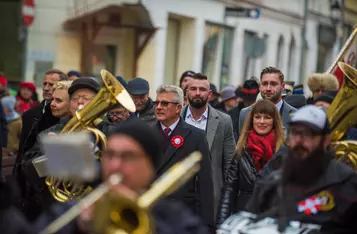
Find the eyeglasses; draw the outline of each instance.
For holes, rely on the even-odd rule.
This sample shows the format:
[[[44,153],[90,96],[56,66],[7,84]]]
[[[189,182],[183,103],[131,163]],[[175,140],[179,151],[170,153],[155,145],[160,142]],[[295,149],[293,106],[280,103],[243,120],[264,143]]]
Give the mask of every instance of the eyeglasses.
[[[127,110],[125,110],[121,112],[110,112],[107,114],[111,117],[120,117],[125,115],[123,114],[125,114]]]
[[[170,104],[180,104],[176,102],[162,101],[155,101],[153,102],[155,106],[156,107],[160,105],[164,107],[166,107]]]
[[[77,95],[79,96],[72,96],[71,100],[77,101],[81,98],[85,101],[90,101],[95,97],[93,96],[88,96],[82,95],[84,96]]]

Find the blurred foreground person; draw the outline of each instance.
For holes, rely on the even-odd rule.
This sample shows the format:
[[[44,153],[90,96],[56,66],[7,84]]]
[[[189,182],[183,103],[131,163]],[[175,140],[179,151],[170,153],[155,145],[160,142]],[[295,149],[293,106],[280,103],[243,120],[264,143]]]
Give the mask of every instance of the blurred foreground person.
[[[125,124],[118,127],[109,135],[107,148],[102,155],[102,174],[105,181],[109,179],[111,175],[119,173],[124,177],[122,183],[113,187],[111,192],[136,198],[146,191],[150,186],[155,176],[155,169],[158,165],[161,152],[160,135],[157,131],[142,120],[135,119],[129,121]],[[151,213],[155,223],[155,228],[154,233],[160,234],[189,233],[196,234],[207,233],[204,226],[198,218],[191,214],[189,210],[179,203],[168,199],[160,199],[153,207]],[[82,233],[93,233],[91,226],[93,219],[94,206],[86,210],[76,219],[62,229],[59,233],[67,234]],[[48,224],[67,210],[71,206],[68,204],[62,204],[55,207],[41,217],[38,221],[36,230],[42,231]]]
[[[1,233],[8,234],[35,234],[36,232],[30,226],[27,221],[19,210],[15,208],[13,199],[14,200],[16,189],[12,187],[7,183],[2,180],[0,182],[0,227]]]
[[[335,155],[330,149],[330,132],[328,120],[324,111],[318,107],[308,105],[298,110],[292,117],[289,130],[287,155],[283,159],[283,165],[282,170],[278,170],[274,172],[265,179],[261,181],[257,181],[253,196],[248,206],[248,210],[253,213],[257,214],[262,218],[267,217],[278,218],[282,226],[286,226],[289,221],[299,221],[305,223],[321,225],[321,229],[322,233],[357,233],[357,175],[350,167],[334,160]]]

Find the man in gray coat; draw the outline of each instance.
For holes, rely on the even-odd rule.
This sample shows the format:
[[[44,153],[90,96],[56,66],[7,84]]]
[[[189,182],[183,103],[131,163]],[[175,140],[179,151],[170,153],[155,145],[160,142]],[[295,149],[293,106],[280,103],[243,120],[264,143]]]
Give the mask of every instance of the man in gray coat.
[[[261,95],[263,99],[269,100],[275,104],[281,115],[283,123],[284,130],[287,129],[290,119],[290,114],[297,110],[282,99],[282,92],[284,88],[285,83],[284,82],[284,74],[278,69],[274,67],[268,67],[263,69],[260,76],[260,83],[259,87]],[[245,120],[253,105],[245,108],[241,110],[239,120],[239,132],[240,134]]]
[[[215,211],[217,210],[219,202],[221,190],[225,177],[225,173],[229,167],[231,161],[234,155],[235,145],[232,122],[230,116],[214,109],[208,103],[209,98],[212,94],[209,83],[205,75],[198,73],[192,76],[192,78],[188,84],[187,89],[187,96],[189,103],[183,110],[182,116],[186,123],[187,123],[205,131],[206,133],[206,137],[211,155],[212,161],[211,161],[214,189]]]

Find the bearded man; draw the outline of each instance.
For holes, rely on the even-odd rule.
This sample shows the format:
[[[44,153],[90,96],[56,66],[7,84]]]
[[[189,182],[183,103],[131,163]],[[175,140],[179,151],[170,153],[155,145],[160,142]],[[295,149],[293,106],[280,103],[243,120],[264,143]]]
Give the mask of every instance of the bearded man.
[[[330,132],[328,120],[325,112],[320,108],[312,105],[308,105],[301,108],[293,114],[289,128],[287,143],[287,152],[283,159],[283,169],[272,172],[268,177],[256,182],[254,194],[248,206],[248,211],[257,214],[262,218],[267,217],[278,218],[281,233],[290,221],[299,221],[304,223],[315,224],[321,226],[321,233],[357,233],[357,175],[351,168],[344,164],[333,159],[335,156],[330,145]]]
[[[259,85],[260,93],[263,99],[269,100],[275,104],[277,108],[280,112],[285,129],[287,129],[290,118],[290,114],[297,110],[282,99],[282,92],[285,86],[284,79],[284,74],[278,69],[274,67],[268,67],[263,69],[260,76],[260,83]],[[253,105],[242,109],[240,113],[239,122],[239,133],[241,132],[244,122]]]
[[[232,122],[230,116],[226,114],[216,110],[210,106],[208,101],[212,94],[212,90],[210,88],[210,84],[206,76],[196,72],[189,81],[186,90],[189,104],[182,110],[182,117],[186,123],[205,131],[208,144],[211,156],[211,161],[214,189],[215,211],[217,211],[222,187],[225,177],[225,172],[227,171],[234,154],[235,145]]]

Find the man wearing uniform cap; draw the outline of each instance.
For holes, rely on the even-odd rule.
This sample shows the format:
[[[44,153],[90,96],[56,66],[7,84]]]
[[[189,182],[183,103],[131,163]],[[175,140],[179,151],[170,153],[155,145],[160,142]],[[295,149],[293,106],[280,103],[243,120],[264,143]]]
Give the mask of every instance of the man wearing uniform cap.
[[[311,105],[307,105],[296,111],[292,116],[289,126],[289,131],[287,141],[288,148],[284,157],[282,169],[272,172],[268,177],[256,182],[254,193],[252,198],[248,206],[248,211],[265,217],[278,218],[284,226],[290,221],[300,221],[304,223],[321,225],[321,229],[322,233],[357,233],[357,225],[356,221],[357,215],[357,174],[348,166],[335,160],[335,154],[330,148],[330,131],[328,119],[325,112],[321,108]]]
[[[135,116],[138,118],[143,120],[152,125],[156,122],[155,111],[153,100],[149,97],[149,93],[150,89],[148,81],[142,78],[134,78],[128,82],[127,89],[127,90],[131,96],[135,104],[136,108]]]

